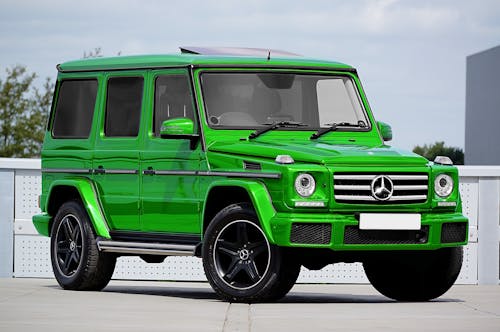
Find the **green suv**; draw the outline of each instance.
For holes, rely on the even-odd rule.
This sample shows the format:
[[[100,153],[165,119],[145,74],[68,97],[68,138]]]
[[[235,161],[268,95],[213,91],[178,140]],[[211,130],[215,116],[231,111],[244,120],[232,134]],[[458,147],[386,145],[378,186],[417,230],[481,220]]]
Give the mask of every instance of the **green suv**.
[[[39,234],[51,237],[51,260],[56,280],[66,290],[101,290],[112,278],[117,256],[135,255],[150,263],[160,263],[169,255],[201,256],[207,280],[221,299],[239,302],[274,301],[286,295],[296,282],[301,266],[314,271],[338,262],[361,262],[372,285],[385,296],[401,301],[424,301],[441,296],[454,284],[461,267],[464,247],[468,237],[468,220],[462,215],[457,170],[446,156],[431,162],[415,154],[390,147],[383,142],[392,139],[391,127],[374,118],[355,69],[342,63],[308,59],[285,52],[254,49],[232,49],[185,47],[176,55],[131,56],[78,60],[58,65],[58,76],[53,103],[42,152],[42,192],[39,203],[43,213],[32,217]]]

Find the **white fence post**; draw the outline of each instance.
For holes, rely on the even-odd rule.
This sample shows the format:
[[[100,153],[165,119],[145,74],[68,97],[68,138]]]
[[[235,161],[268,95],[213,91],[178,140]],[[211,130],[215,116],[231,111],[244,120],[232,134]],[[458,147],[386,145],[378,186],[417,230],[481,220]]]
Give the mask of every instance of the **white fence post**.
[[[500,201],[500,178],[488,178],[479,178],[479,204],[478,217],[480,221],[478,229],[478,284],[498,284],[499,280],[499,241]]]
[[[14,170],[6,170],[0,169],[0,277],[13,277],[13,266],[14,252],[13,248],[14,234],[14,178],[15,174]]]

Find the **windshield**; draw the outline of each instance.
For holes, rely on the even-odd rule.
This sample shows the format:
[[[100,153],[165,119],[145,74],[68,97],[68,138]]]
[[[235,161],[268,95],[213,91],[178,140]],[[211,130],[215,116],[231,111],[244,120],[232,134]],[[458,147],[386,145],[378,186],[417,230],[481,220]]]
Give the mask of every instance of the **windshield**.
[[[370,126],[363,108],[356,86],[350,77],[342,76],[278,73],[257,73],[253,72],[243,73],[236,73],[206,72],[201,75],[205,106],[208,120],[211,128],[238,129],[251,129],[279,122],[289,122],[300,123],[302,128],[309,130],[328,127],[336,124],[351,130],[368,130]]]

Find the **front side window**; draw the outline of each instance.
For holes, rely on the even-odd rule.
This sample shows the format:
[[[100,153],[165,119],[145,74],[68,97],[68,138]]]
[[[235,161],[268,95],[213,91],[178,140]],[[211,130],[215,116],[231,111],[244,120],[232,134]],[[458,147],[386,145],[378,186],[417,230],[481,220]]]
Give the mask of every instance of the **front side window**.
[[[161,126],[164,121],[175,118],[189,118],[194,121],[193,103],[189,81],[187,75],[165,75],[157,77],[155,84],[154,124],[153,129],[154,135],[158,137],[160,134]]]
[[[334,123],[353,130],[367,130],[370,126],[355,84],[351,77],[345,76],[281,73],[214,73],[207,72],[202,74],[202,83],[205,106],[209,123],[212,128],[225,128],[248,129],[283,121],[295,122],[302,124],[302,128],[310,130],[330,126]]]
[[[143,77],[113,77],[108,80],[105,123],[104,133],[108,137],[136,137],[139,131],[140,119],[143,95]]]
[[[95,106],[97,93],[98,83],[96,79],[88,80],[66,80],[61,82],[56,105],[52,133],[54,138],[88,138],[91,130],[92,122]]]

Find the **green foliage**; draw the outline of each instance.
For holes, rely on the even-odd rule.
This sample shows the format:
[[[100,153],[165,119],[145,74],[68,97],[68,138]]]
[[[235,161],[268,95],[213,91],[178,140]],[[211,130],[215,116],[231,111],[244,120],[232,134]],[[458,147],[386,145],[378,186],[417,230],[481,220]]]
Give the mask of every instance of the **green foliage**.
[[[454,164],[459,165],[464,165],[464,153],[462,149],[455,147],[446,147],[443,142],[437,142],[432,145],[428,145],[426,144],[422,146],[416,146],[413,150],[413,152],[422,156],[432,161],[434,160],[436,156],[447,156],[452,160]]]
[[[0,157],[36,157],[40,156],[41,148],[43,141],[47,119],[49,113],[54,84],[47,78],[41,91],[33,85],[36,78],[36,73],[29,73],[24,66],[17,65],[11,68],[6,68],[6,77],[4,81],[0,80]]]

